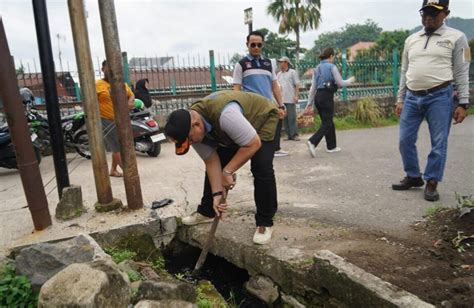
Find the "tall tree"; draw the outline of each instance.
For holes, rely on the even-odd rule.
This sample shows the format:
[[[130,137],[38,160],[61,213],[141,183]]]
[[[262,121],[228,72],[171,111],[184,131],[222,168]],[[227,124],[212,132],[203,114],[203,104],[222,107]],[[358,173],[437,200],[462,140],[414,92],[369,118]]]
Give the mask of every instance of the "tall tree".
[[[267,8],[267,13],[275,18],[276,21],[279,22],[279,34],[295,32],[296,37],[296,63],[299,63],[300,43],[300,32],[318,28],[321,20],[321,0],[276,0],[271,2]]]
[[[404,43],[409,34],[409,30],[396,30],[394,31],[385,31],[380,34],[376,41],[376,45],[372,48],[379,53],[384,52],[391,53],[395,48],[401,52],[403,49]]]
[[[269,58],[278,58],[282,56],[286,56],[291,59],[295,59],[296,46],[296,42],[290,39],[285,36],[284,37],[280,36],[276,33],[272,32],[265,28],[261,28],[261,29],[256,30],[262,33],[265,37],[265,46],[263,50],[264,55]],[[303,51],[304,49],[299,48]]]
[[[383,30],[373,20],[367,19],[364,24],[347,24],[338,31],[335,31],[321,34],[315,42],[313,47],[306,53],[305,57],[314,59],[324,47],[332,47],[338,49],[345,49],[360,41],[365,41],[374,42]]]

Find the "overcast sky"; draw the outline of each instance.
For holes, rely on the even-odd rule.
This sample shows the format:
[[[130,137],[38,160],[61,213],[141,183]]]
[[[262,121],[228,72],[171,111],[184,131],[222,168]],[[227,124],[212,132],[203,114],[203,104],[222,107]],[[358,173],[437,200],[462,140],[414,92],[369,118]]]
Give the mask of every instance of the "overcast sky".
[[[246,53],[245,38],[248,28],[244,23],[243,10],[249,7],[253,8],[253,29],[264,27],[277,33],[278,23],[265,13],[269,0],[240,1],[230,0],[116,0],[115,4],[122,51],[127,51],[130,56],[179,56],[186,59],[207,57],[209,49],[214,49],[215,53],[226,59],[234,53]],[[410,29],[420,24],[419,9],[423,0],[321,0],[322,21],[318,29],[306,32],[302,36],[302,47],[311,48],[318,35],[325,32],[338,30],[347,23],[361,23],[370,18],[385,30]],[[33,58],[39,70],[39,59],[31,0],[0,0],[0,13],[5,27],[10,50],[18,64],[21,59],[24,64],[29,62],[32,70]],[[49,22],[54,56],[59,71],[58,50],[58,41],[60,46],[62,62],[65,70],[68,62],[71,69],[76,67],[72,36],[66,0],[47,0]],[[105,55],[97,1],[86,1],[87,18],[91,48],[94,64]],[[472,0],[451,0],[451,16],[466,18],[474,18],[474,5]]]

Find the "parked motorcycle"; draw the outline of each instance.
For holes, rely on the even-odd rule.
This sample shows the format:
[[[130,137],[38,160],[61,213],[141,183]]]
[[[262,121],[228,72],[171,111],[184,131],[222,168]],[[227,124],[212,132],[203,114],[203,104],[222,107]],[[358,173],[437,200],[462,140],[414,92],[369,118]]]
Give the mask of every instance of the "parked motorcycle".
[[[12,142],[10,132],[8,127],[6,124],[0,128],[0,167],[11,169],[18,169],[17,161],[14,149],[14,146]],[[33,143],[33,148],[39,165],[41,161],[40,147],[41,145],[35,132],[31,132],[30,137]]]
[[[49,125],[47,118],[40,114],[34,106],[34,94],[27,88],[20,88],[20,94],[22,97],[25,108],[25,115],[32,131],[37,134],[41,148],[41,154],[44,156],[52,154]],[[61,124],[64,141],[66,148],[73,149],[83,157],[90,158],[87,138],[83,138],[86,134],[85,119],[84,112],[78,112],[78,113],[61,118]]]
[[[134,108],[130,115],[135,150],[138,152],[145,153],[151,157],[157,157],[161,151],[161,142],[166,139],[165,135],[159,132],[160,130],[158,123],[153,119],[148,111],[142,111]],[[80,131],[74,139],[78,149],[78,153],[83,157],[90,158],[90,154],[88,136],[86,131]],[[114,123],[110,125],[115,125]]]

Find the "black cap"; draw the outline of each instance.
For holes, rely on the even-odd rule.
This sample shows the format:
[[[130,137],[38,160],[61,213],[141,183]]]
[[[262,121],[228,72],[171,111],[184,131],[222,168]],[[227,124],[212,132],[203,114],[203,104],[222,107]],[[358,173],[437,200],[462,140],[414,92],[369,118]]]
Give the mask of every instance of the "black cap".
[[[421,10],[423,10],[426,8],[431,7],[435,8],[439,10],[447,10],[449,6],[449,0],[423,0],[423,2]]]
[[[191,123],[191,118],[189,110],[180,109],[172,112],[169,116],[166,123],[165,128],[165,134],[172,139],[175,143],[176,151],[174,152],[178,155],[183,155],[187,153],[189,149],[190,145],[188,136],[190,131]]]

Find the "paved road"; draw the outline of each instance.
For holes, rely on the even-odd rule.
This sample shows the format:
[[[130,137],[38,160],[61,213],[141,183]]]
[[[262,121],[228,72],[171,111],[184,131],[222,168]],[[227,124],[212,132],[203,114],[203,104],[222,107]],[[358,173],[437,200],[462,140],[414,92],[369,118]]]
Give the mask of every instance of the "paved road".
[[[422,189],[405,192],[395,192],[390,189],[391,183],[399,180],[403,175],[400,156],[398,150],[398,126],[373,129],[364,129],[338,132],[337,136],[342,152],[331,154],[324,152],[324,141],[317,152],[317,158],[310,158],[305,142],[308,136],[303,136],[302,141],[282,141],[282,147],[291,152],[291,156],[274,158],[278,187],[280,215],[287,215],[354,226],[366,230],[381,231],[399,237],[408,237],[411,231],[409,225],[423,216],[428,208],[435,206],[455,206],[454,191],[466,194],[474,194],[474,117],[469,117],[464,124],[453,126],[450,137],[445,179],[440,185],[441,200],[433,204],[423,200]],[[17,170],[0,169],[0,249],[9,246],[119,226],[150,219],[150,205],[153,200],[171,198],[175,200],[174,204],[157,211],[160,216],[182,215],[192,212],[199,201],[202,188],[204,165],[193,151],[183,157],[174,156],[172,144],[165,144],[159,157],[153,158],[142,155],[137,156],[145,209],[129,213],[98,214],[92,209],[96,199],[91,162],[74,155],[68,154],[71,183],[81,185],[83,194],[84,204],[89,210],[82,218],[67,222],[53,221],[53,227],[43,232],[31,233],[33,227],[29,211],[24,208],[26,202]],[[238,173],[238,184],[229,196],[229,203],[235,208],[253,210],[253,189],[249,166],[245,165]],[[51,157],[45,157],[40,167],[52,215],[58,200]],[[419,142],[420,163],[424,167],[429,148],[429,140],[426,125],[422,125]],[[111,178],[114,196],[126,202],[122,179]]]

